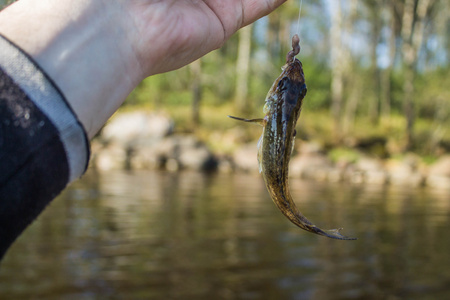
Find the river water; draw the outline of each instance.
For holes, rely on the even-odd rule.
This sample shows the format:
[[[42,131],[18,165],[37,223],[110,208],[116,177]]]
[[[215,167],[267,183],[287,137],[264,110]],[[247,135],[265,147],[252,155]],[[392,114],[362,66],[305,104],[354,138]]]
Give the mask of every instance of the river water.
[[[358,237],[357,241],[332,240],[300,230],[286,220],[270,200],[260,176],[243,174],[219,174],[148,172],[114,172],[98,174],[90,171],[55,200],[15,243],[0,266],[0,299],[450,299],[450,189],[436,190],[420,188],[322,183],[292,179],[290,183],[293,196],[300,210],[315,224],[326,229],[344,226],[343,234]]]

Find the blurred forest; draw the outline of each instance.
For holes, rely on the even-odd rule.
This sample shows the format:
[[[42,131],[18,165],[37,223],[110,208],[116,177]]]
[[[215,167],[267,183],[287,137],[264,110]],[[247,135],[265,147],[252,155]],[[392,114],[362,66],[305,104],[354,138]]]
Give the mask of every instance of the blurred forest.
[[[359,143],[379,141],[390,146],[389,155],[413,151],[422,155],[433,157],[450,151],[450,78],[449,74],[450,40],[450,2],[446,0],[350,0],[340,1],[322,0],[318,1],[303,1],[299,30],[301,51],[298,57],[303,63],[308,89],[298,130],[301,138],[307,140],[319,140],[334,147],[349,146]],[[300,1],[288,1],[273,13],[238,32],[222,48],[179,70],[150,77],[143,81],[127,99],[121,110],[143,109],[167,111],[177,121],[177,131],[192,131],[225,130],[237,125],[226,117],[227,113],[247,117],[261,117],[265,96],[273,81],[279,74],[289,48],[292,35],[296,33]]]
[[[443,0],[353,0],[339,1],[324,0],[320,1],[303,1],[299,32],[302,48],[298,58],[303,62],[308,90],[299,124],[302,139],[318,139],[335,146],[350,145],[357,140],[390,142],[394,153],[402,153],[412,150],[423,155],[435,156],[449,151],[450,145],[450,87],[449,66],[450,44],[450,2]],[[216,120],[230,123],[224,115],[233,113],[247,117],[260,117],[266,94],[274,79],[278,76],[286,54],[289,49],[291,36],[296,32],[300,1],[289,1],[272,14],[241,30],[226,43],[224,47],[177,71],[148,78],[131,94],[125,105],[129,107],[144,105],[153,109],[164,109],[179,119],[178,123],[194,129],[199,123],[208,128],[228,127]]]

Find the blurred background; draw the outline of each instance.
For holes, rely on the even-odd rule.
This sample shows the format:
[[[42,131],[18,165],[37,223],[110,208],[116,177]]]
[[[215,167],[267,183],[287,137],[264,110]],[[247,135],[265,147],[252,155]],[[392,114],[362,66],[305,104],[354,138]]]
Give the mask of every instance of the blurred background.
[[[367,1],[304,1],[300,24],[301,52],[298,58],[303,62],[308,87],[308,91],[298,131],[303,139],[314,139],[332,146],[352,146],[360,140],[381,140],[391,146],[386,154],[395,155],[411,150],[423,156],[435,156],[450,149],[449,115],[450,111],[449,71],[450,39],[448,1],[431,0]],[[262,108],[267,91],[279,73],[290,45],[290,41],[297,28],[299,1],[289,1],[271,15],[242,30],[228,41],[224,47],[211,53],[200,60],[180,70],[149,78],[141,83],[124,105],[129,108],[144,106],[152,110],[165,110],[175,119],[180,129],[191,130],[200,125],[199,131],[223,130],[236,125],[222,116],[232,113],[254,117],[262,116]]]
[[[297,26],[300,1],[288,1],[275,12],[238,32],[222,48],[179,70],[147,78],[136,88],[123,105],[92,142],[92,160],[87,174],[58,197],[15,243],[0,265],[0,299],[413,299],[450,299],[450,235],[450,99],[450,2],[443,0],[354,0],[338,1],[303,1],[299,30],[301,51],[298,57],[303,63],[308,89],[297,129],[297,139],[290,167],[292,195],[300,210],[315,224],[325,229],[344,227],[343,234],[357,237],[358,241],[334,241],[305,232],[288,222],[272,203],[257,168],[256,145],[262,128],[230,120],[228,114],[249,118],[261,118],[266,93],[280,72]],[[3,6],[12,1],[0,1]]]

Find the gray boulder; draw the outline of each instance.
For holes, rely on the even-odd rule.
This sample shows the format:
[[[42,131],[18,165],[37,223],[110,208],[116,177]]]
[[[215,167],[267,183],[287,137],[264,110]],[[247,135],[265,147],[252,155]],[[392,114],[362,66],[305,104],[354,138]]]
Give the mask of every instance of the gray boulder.
[[[102,130],[102,138],[108,142],[115,142],[123,144],[127,144],[135,140],[150,139],[160,139],[172,133],[173,132],[174,124],[173,120],[161,113],[147,112],[139,112],[120,113],[113,117]]]
[[[432,187],[443,188],[450,188],[450,154],[442,157],[435,163],[429,168],[427,180],[427,185]]]

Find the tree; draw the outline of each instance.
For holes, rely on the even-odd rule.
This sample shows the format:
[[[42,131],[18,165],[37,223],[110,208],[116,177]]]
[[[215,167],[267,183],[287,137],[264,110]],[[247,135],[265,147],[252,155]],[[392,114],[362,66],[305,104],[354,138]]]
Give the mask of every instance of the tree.
[[[238,56],[236,66],[236,83],[235,100],[236,106],[239,112],[244,114],[249,112],[249,108],[250,104],[248,100],[249,69],[250,69],[251,42],[252,38],[252,24],[243,28],[239,32],[239,37]]]
[[[414,100],[415,89],[414,88],[414,81],[417,71],[418,54],[422,46],[427,19],[435,3],[435,0],[406,0],[402,1],[396,1],[396,8],[402,11],[401,18],[402,57],[403,69],[404,76],[403,83],[403,96],[404,112],[406,119],[406,141],[405,150],[411,150],[414,145],[414,123],[415,119]]]
[[[331,61],[331,71],[332,75],[331,80],[331,112],[334,122],[335,132],[339,138],[341,134],[341,129],[340,116],[343,99],[344,85],[344,69],[345,65],[344,58],[344,49],[342,41],[343,30],[341,2],[337,1],[332,8],[330,35],[331,39],[331,47],[330,51]]]
[[[345,101],[345,109],[342,122],[342,134],[347,135],[353,126],[356,115],[358,103],[361,98],[361,77],[355,72],[357,69],[357,63],[356,59],[352,59],[349,54],[349,50],[343,49],[344,54],[342,63],[346,65],[342,67],[345,72],[345,81],[352,83],[348,87],[348,93],[347,101]],[[349,15],[343,23],[343,27],[348,36],[353,36],[355,29],[355,24],[357,20],[358,12],[358,0],[351,0],[350,3],[348,15]]]
[[[370,74],[371,78],[373,99],[369,103],[368,107],[369,111],[368,112],[370,120],[372,124],[377,124],[379,120],[379,114],[381,98],[381,73],[380,69],[378,65],[378,59],[377,48],[380,42],[381,36],[381,32],[383,25],[383,18],[379,16],[382,15],[383,4],[384,0],[373,0],[367,1],[367,5],[369,12],[369,19],[371,27],[370,38],[370,59],[371,63],[370,70]]]

